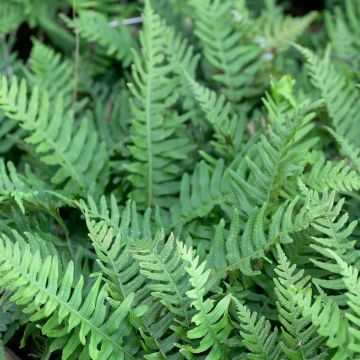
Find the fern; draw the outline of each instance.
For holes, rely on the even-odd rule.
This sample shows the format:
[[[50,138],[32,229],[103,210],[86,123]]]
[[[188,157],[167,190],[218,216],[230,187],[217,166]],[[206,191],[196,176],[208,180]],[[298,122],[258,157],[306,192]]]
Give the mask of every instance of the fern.
[[[182,262],[173,236],[170,236],[168,240],[164,243],[163,241],[164,233],[158,233],[151,243],[145,242],[139,242],[131,251],[134,257],[139,263],[140,269],[140,273],[147,278],[150,282],[148,286],[153,296],[161,301],[177,318],[177,320],[182,322],[185,328],[189,326],[190,321],[189,302],[185,292],[188,290],[188,282],[187,275]]]
[[[11,300],[20,305],[25,313],[29,314],[32,321],[47,320],[41,327],[43,333],[51,337],[59,326],[63,329],[63,335],[55,340],[52,345],[53,350],[61,348],[64,359],[73,358],[81,344],[88,345],[80,352],[82,357],[87,356],[93,359],[99,358],[100,350],[102,359],[112,359],[125,357],[133,358],[134,350],[114,340],[114,336],[126,336],[130,330],[126,322],[126,317],[132,297],[128,297],[111,316],[110,320],[105,320],[106,308],[105,300],[106,296],[104,289],[100,287],[100,277],[95,283],[84,299],[84,279],[81,278],[72,291],[74,272],[74,265],[70,263],[63,276],[60,283],[59,278],[59,266],[57,257],[49,257],[42,261],[38,252],[32,255],[28,247],[21,251],[18,244],[12,244],[8,238],[2,238],[0,245],[2,254],[1,261],[1,287],[13,292]],[[74,330],[78,325],[79,329]]]
[[[188,339],[197,339],[200,341],[198,347],[188,346],[184,347],[183,350],[195,354],[201,353],[210,350],[207,358],[212,360],[219,359],[224,359],[228,358],[227,351],[225,345],[231,331],[229,320],[227,314],[227,310],[231,300],[231,296],[227,295],[216,304],[210,299],[204,299],[206,292],[206,285],[209,275],[209,270],[205,271],[206,262],[199,264],[199,257],[194,257],[192,248],[187,249],[186,246],[179,244],[179,250],[183,259],[189,264],[186,270],[190,276],[190,281],[192,289],[187,292],[188,297],[193,300],[191,304],[198,312],[193,316],[192,321],[196,326],[187,332]]]
[[[231,1],[206,0],[191,2],[196,12],[196,34],[202,44],[204,55],[212,66],[219,72],[212,76],[222,87],[227,98],[232,102],[238,102],[244,97],[256,93],[256,88],[249,79],[254,79],[262,64],[262,57],[263,49],[259,46],[253,43],[247,42],[242,42],[248,29],[247,25],[241,29],[237,29],[231,15]]]
[[[355,241],[348,239],[357,225],[357,221],[348,222],[349,217],[347,213],[341,214],[340,213],[344,203],[344,199],[341,200],[334,208],[332,215],[326,218],[318,219],[312,226],[320,232],[321,236],[314,236],[313,239],[316,242],[310,246],[317,251],[318,255],[311,260],[318,267],[333,274],[330,278],[324,279],[314,279],[315,283],[323,287],[330,289],[343,289],[342,279],[335,275],[339,272],[339,270],[329,254],[326,250],[332,250],[338,256],[350,265],[356,263],[359,256],[358,250],[355,249]]]
[[[181,174],[181,167],[173,162],[184,160],[191,147],[185,138],[177,138],[175,135],[180,125],[186,118],[177,117],[170,113],[165,120],[165,115],[168,110],[176,101],[176,94],[174,94],[174,83],[169,80],[171,73],[171,66],[163,64],[165,55],[164,46],[165,39],[162,33],[166,30],[164,25],[158,16],[153,11],[147,1],[144,23],[145,28],[141,40],[143,60],[138,55],[134,55],[133,82],[130,86],[130,90],[133,96],[132,108],[136,120],[132,129],[132,144],[129,149],[133,157],[134,161],[126,167],[131,174],[129,178],[135,188],[132,194],[132,198],[141,204],[149,206],[156,204],[163,206],[170,200],[166,198],[179,191],[176,179]]]
[[[74,27],[78,32],[82,38],[91,43],[98,43],[107,55],[111,56],[118,60],[123,61],[124,65],[129,65],[132,59],[132,55],[130,49],[134,47],[135,44],[127,27],[120,21],[116,22],[116,26],[112,26],[110,21],[101,13],[89,10],[81,10],[79,13],[77,18],[73,21],[68,21],[68,24]]]
[[[358,189],[360,179],[356,171],[352,170],[350,166],[343,160],[337,162],[325,161],[324,157],[320,156],[315,160],[309,173],[305,175],[305,183],[316,191],[322,191],[335,190],[338,192],[347,193]]]
[[[249,351],[248,358],[252,360],[280,359],[281,351],[277,341],[277,328],[272,332],[270,322],[263,317],[258,318],[257,313],[251,313],[249,309],[238,301],[236,301],[237,313],[240,323],[240,334],[242,338],[242,342]]]
[[[281,346],[284,352],[289,359],[316,359],[324,358],[324,355],[315,356],[316,352],[323,340],[316,335],[315,329],[311,325],[310,317],[302,317],[302,306],[297,305],[295,300],[299,293],[302,294],[308,285],[309,277],[303,277],[304,271],[296,271],[296,266],[290,264],[283,251],[279,245],[277,248],[278,256],[278,265],[275,271],[278,277],[274,279],[275,286],[274,290],[277,298],[277,306],[279,319],[282,326],[282,332],[281,336],[282,340]]]
[[[270,0],[123,0],[1,0],[0,5],[0,357],[52,359],[242,360],[246,359],[343,360],[359,358],[359,197],[360,151],[358,131],[359,33],[360,8],[358,0],[328,0],[316,12],[307,12],[309,4]]]
[[[74,86],[72,77],[73,73],[73,65],[70,61],[65,61],[61,58],[60,54],[55,52],[52,48],[46,46],[38,41],[34,41],[31,53],[29,60],[30,70],[25,69],[25,73],[28,83],[32,89],[37,88],[48,93],[49,99],[54,100],[61,94],[64,100],[64,106],[67,110],[70,108],[72,99],[73,87]]]
[[[50,166],[59,165],[58,169],[52,177],[51,181],[57,185],[71,179],[72,183],[67,184],[69,189],[76,188],[84,189],[90,187],[104,168],[107,160],[104,146],[98,141],[97,134],[91,131],[91,125],[88,119],[83,119],[78,127],[75,126],[72,113],[63,113],[62,97],[59,97],[54,105],[54,111],[50,114],[50,102],[47,94],[45,92],[40,101],[38,89],[34,90],[30,98],[26,98],[27,84],[23,81],[19,84],[16,78],[9,87],[7,80],[3,76],[1,83],[0,106],[9,118],[19,121],[23,129],[32,133],[25,139],[28,143],[36,145],[36,150],[40,155],[41,161]],[[87,145],[86,150],[83,145]],[[61,119],[64,115],[65,120]]]
[[[348,82],[342,74],[337,72],[330,60],[329,48],[324,57],[320,58],[307,49],[299,47],[297,47],[306,58],[311,78],[314,86],[320,90],[321,96],[325,99],[327,108],[332,120],[335,131],[341,136],[355,145],[359,147],[359,138],[357,134],[357,127],[355,126],[359,112],[358,105],[359,93],[355,86]]]

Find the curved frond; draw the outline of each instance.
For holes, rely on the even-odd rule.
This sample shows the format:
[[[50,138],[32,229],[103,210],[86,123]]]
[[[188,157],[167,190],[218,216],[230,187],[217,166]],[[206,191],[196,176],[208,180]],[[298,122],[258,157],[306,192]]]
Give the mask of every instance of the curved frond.
[[[99,277],[88,293],[85,294],[83,277],[74,285],[74,264],[70,263],[60,280],[60,270],[57,257],[47,257],[43,262],[38,252],[32,254],[28,246],[22,251],[17,243],[13,244],[9,239],[3,236],[0,242],[0,271],[1,275],[0,286],[8,291],[12,292],[11,301],[17,303],[30,318],[34,322],[44,321],[41,327],[42,333],[50,337],[54,334],[55,338],[52,344],[52,350],[61,349],[63,359],[73,359],[73,354],[78,353],[81,358],[87,357],[93,359],[134,359],[135,350],[124,341],[130,330],[126,319],[133,295],[128,296],[114,312],[108,312],[106,304],[106,290],[100,286],[101,281]]]

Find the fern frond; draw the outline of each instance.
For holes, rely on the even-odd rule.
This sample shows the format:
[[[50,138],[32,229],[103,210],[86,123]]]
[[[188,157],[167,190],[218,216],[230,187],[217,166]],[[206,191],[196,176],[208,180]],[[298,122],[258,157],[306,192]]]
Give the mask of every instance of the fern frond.
[[[190,4],[194,7],[196,16],[195,21],[196,28],[195,33],[199,39],[203,49],[204,55],[209,62],[217,71],[213,76],[214,80],[218,82],[223,89],[223,92],[229,101],[237,103],[244,97],[250,96],[257,92],[256,86],[254,84],[254,78],[261,68],[263,61],[262,55],[264,50],[258,45],[246,40],[246,31],[248,30],[246,26],[240,29],[236,27],[231,13],[232,5],[232,1],[208,0],[193,0]]]
[[[50,337],[56,337],[52,344],[52,349],[62,349],[63,359],[73,359],[76,353],[82,358],[87,357],[93,359],[114,359],[125,358],[134,359],[135,349],[125,342],[124,337],[129,334],[130,329],[126,319],[133,296],[129,295],[114,313],[107,310],[105,289],[100,287],[100,278],[98,278],[86,296],[84,290],[84,280],[81,276],[78,283],[74,284],[74,263],[69,264],[61,280],[58,258],[49,256],[43,262],[38,252],[32,255],[28,246],[22,251],[17,243],[13,244],[8,238],[3,236],[0,242],[1,251],[0,260],[0,269],[1,275],[0,286],[8,291],[12,292],[11,301],[17,303],[30,318],[33,322],[46,321],[41,326],[42,333]]]
[[[243,138],[246,122],[241,120],[240,120],[236,113],[233,112],[231,104],[227,102],[224,95],[217,96],[215,92],[209,89],[204,87],[188,76],[188,81],[189,81],[195,96],[207,118],[214,130],[214,134],[215,140],[213,144],[216,150],[224,157],[230,157],[231,161],[237,153],[238,154],[243,144]]]
[[[7,1],[3,1],[0,6],[0,38],[1,38],[11,31],[16,29],[20,25],[23,20],[24,22],[25,15],[21,4],[11,2]]]
[[[346,312],[345,315],[349,322],[349,332],[352,336],[350,341],[349,348],[354,354],[353,357],[358,357],[360,352],[360,333],[359,329],[360,325],[360,285],[359,270],[355,267],[348,264],[335,254],[332,254],[340,267],[343,278],[347,291],[346,295],[349,308]]]
[[[192,289],[187,292],[187,296],[192,300],[191,305],[195,308],[197,312],[191,320],[195,327],[187,332],[187,337],[192,340],[198,340],[200,344],[196,347],[187,344],[182,350],[194,354],[208,352],[207,359],[212,360],[225,359],[229,359],[228,350],[226,344],[232,328],[229,322],[228,315],[228,309],[231,299],[231,295],[227,295],[215,304],[210,298],[205,299],[206,292],[206,286],[209,276],[210,270],[205,270],[206,262],[199,264],[199,257],[194,257],[192,248],[187,248],[184,244],[178,243],[180,253],[183,260],[189,264],[186,268],[186,270],[190,276],[190,282]]]
[[[274,19],[265,18],[264,24],[261,30],[263,34],[264,38],[264,46],[270,49],[275,49],[280,52],[285,51],[289,47],[291,43],[296,41],[300,35],[304,33],[308,27],[314,20],[317,14],[315,12],[311,12],[301,17],[282,16]]]
[[[19,122],[22,128],[32,134],[25,139],[30,144],[36,146],[35,150],[40,156],[40,160],[48,166],[56,165],[58,168],[51,180],[56,185],[66,182],[65,188],[70,190],[79,189],[93,189],[99,174],[106,171],[107,156],[104,144],[100,143],[97,134],[92,130],[90,121],[84,117],[79,125],[75,124],[73,116],[70,112],[64,113],[62,98],[58,97],[55,104],[50,103],[48,95],[44,93],[40,99],[39,91],[35,88],[30,97],[27,97],[27,86],[24,80],[19,83],[15,77],[10,86],[4,76],[0,83],[0,108],[4,110],[6,116]]]
[[[223,248],[217,248],[219,253],[217,256],[222,258],[221,262],[227,261],[227,267],[217,271],[222,272],[226,270],[239,270],[248,276],[259,274],[258,270],[254,270],[252,264],[253,260],[264,258],[266,259],[266,253],[278,243],[288,244],[293,241],[292,237],[297,233],[304,231],[320,219],[329,217],[333,212],[333,206],[335,193],[329,194],[324,193],[321,197],[316,192],[309,192],[306,196],[304,203],[299,206],[299,198],[295,197],[291,202],[285,202],[277,208],[275,212],[269,219],[265,216],[266,204],[259,208],[255,208],[246,222],[242,235],[239,231],[240,221],[239,212],[234,211],[229,235],[223,240],[224,235],[217,234],[220,238],[221,242],[217,245]]]
[[[256,312],[251,313],[251,311],[237,300],[236,301],[237,314],[240,321],[240,334],[242,338],[242,342],[249,351],[247,355],[248,359],[253,360],[276,360],[281,358],[281,349],[278,343],[278,332],[276,328],[272,331],[270,322],[263,317],[258,317]]]
[[[306,59],[311,79],[314,86],[321,91],[321,96],[325,99],[327,109],[332,120],[335,131],[340,135],[358,147],[360,144],[359,128],[355,125],[360,121],[360,95],[358,89],[345,78],[341,73],[337,71],[330,58],[329,47],[323,59],[319,57],[309,50],[300,46],[296,45],[297,49],[301,52]]]
[[[128,177],[134,188],[130,195],[141,207],[150,207],[154,205],[159,205],[163,207],[168,207],[172,197],[179,189],[178,178],[182,172],[181,162],[185,160],[192,147],[184,136],[177,136],[177,132],[182,131],[182,123],[188,119],[170,111],[170,107],[176,102],[177,96],[175,91],[176,82],[171,81],[173,72],[170,64],[165,64],[165,38],[164,33],[166,28],[160,18],[151,8],[148,0],[145,7],[144,24],[141,36],[141,43],[142,51],[141,55],[134,53],[133,82],[129,85],[132,96],[132,108],[135,119],[131,131],[132,144],[129,149],[133,159],[132,164],[126,164],[125,168],[132,174]]]
[[[60,95],[63,99],[65,109],[70,109],[72,101],[73,83],[73,65],[71,61],[62,58],[60,54],[53,49],[37,40],[34,40],[29,60],[30,69],[24,69],[28,84],[32,89],[37,88],[41,91],[45,91],[48,93],[49,99],[53,101]]]
[[[356,220],[349,222],[349,217],[348,213],[341,214],[345,199],[343,197],[336,205],[333,210],[331,215],[325,218],[320,218],[312,224],[312,227],[320,232],[320,234],[312,237],[314,243],[310,245],[317,253],[311,260],[318,268],[322,269],[331,274],[331,277],[321,278],[314,278],[313,282],[327,289],[344,289],[344,285],[342,280],[338,275],[340,270],[327,250],[330,250],[350,265],[357,263],[360,255],[359,251],[355,247],[356,241],[349,239],[358,223]]]
[[[159,213],[155,213],[155,220],[150,219],[152,214],[151,209],[147,209],[143,215],[137,209],[136,203],[132,200],[127,201],[124,208],[118,205],[116,198],[112,193],[108,199],[104,196],[101,196],[97,204],[91,196],[89,196],[87,201],[82,199],[75,203],[82,212],[87,220],[88,221],[92,221],[101,222],[109,227],[113,228],[114,235],[120,234],[129,243],[141,240],[150,240],[157,231],[158,229],[163,227],[163,226]]]
[[[311,122],[315,116],[312,107],[317,105],[313,104],[309,106],[300,107],[294,111],[287,112],[278,116],[275,121],[271,122],[269,127],[267,136],[262,135],[260,139],[250,150],[246,160],[249,171],[249,176],[244,177],[231,170],[232,182],[237,201],[236,203],[240,211],[249,215],[255,206],[262,206],[265,202],[270,209],[282,198],[289,198],[292,191],[288,186],[292,178],[296,178],[302,172],[305,161],[307,151],[317,141],[314,137],[306,138],[314,126]]]
[[[359,190],[360,186],[360,178],[357,172],[351,169],[351,168],[344,159],[338,162],[330,161],[326,161],[323,156],[319,156],[317,160],[313,163],[310,171],[304,175],[305,183],[314,190],[321,192],[332,190],[343,193]]]
[[[151,242],[147,241],[139,242],[131,248],[132,256],[138,261],[140,268],[140,273],[150,281],[147,287],[151,290],[151,295],[158,299],[175,315],[177,320],[187,329],[189,327],[191,315],[189,311],[189,306],[190,302],[185,293],[189,290],[187,274],[185,270],[183,260],[182,262],[173,234],[164,242],[165,235],[163,231],[160,231]]]
[[[274,290],[277,298],[277,307],[279,320],[282,326],[281,343],[281,348],[290,360],[309,359],[320,359],[325,357],[316,356],[318,350],[322,342],[322,338],[316,335],[316,329],[312,326],[310,317],[302,317],[302,306],[296,303],[296,297],[299,293],[303,293],[305,288],[308,286],[310,278],[309,276],[304,277],[304,270],[297,271],[296,265],[291,265],[281,247],[278,244],[277,248],[278,260],[278,264],[275,270],[278,278],[274,278],[275,288]]]
[[[75,28],[79,32],[80,36],[88,42],[99,44],[107,55],[113,57],[118,60],[123,62],[124,66],[128,66],[132,60],[132,56],[131,49],[135,47],[136,44],[128,28],[120,21],[116,22],[116,27],[110,25],[111,21],[102,13],[90,10],[80,10],[76,19],[72,21],[68,21],[68,24]]]
[[[303,308],[303,316],[311,318],[312,323],[316,328],[317,333],[321,336],[327,339],[325,344],[331,349],[336,349],[336,354],[333,355],[335,359],[343,360],[348,359],[347,352],[346,350],[349,343],[349,324],[343,311],[339,307],[336,302],[324,295],[317,296],[313,302],[313,292],[310,287],[303,294],[299,293],[296,298],[297,304]]]
[[[171,214],[173,225],[174,227],[178,225],[187,223],[198,217],[204,217],[217,205],[223,204],[229,201],[233,196],[230,185],[225,173],[223,160],[218,160],[211,174],[210,167],[203,161],[196,165],[194,172],[190,177],[186,172],[183,177],[182,177],[179,202],[174,205],[171,209]]]

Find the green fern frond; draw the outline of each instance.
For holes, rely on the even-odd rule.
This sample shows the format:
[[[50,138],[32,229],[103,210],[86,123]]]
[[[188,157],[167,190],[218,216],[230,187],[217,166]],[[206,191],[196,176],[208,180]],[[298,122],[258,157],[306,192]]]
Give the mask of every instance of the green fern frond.
[[[353,191],[359,190],[360,186],[360,178],[357,172],[351,169],[351,168],[344,159],[338,162],[328,161],[322,156],[318,156],[312,165],[311,170],[307,173],[305,173],[304,179],[306,184],[313,189],[317,191],[322,192],[330,190],[334,190],[341,193],[347,193]]]
[[[33,322],[45,321],[41,326],[42,333],[50,337],[56,337],[52,344],[52,349],[62,349],[62,359],[74,359],[77,353],[81,358],[102,359],[114,359],[126,358],[133,359],[136,349],[132,348],[124,341],[130,330],[126,318],[133,296],[129,295],[114,313],[107,311],[105,289],[100,287],[100,277],[95,283],[85,297],[83,276],[78,283],[74,285],[74,265],[70,263],[60,281],[60,271],[57,257],[49,257],[42,261],[38,252],[32,255],[28,246],[22,251],[17,243],[13,244],[8,238],[2,237],[0,244],[1,249],[0,268],[1,275],[0,286],[8,291],[12,292],[11,301],[17,303],[30,318]]]
[[[303,55],[306,59],[311,79],[314,86],[321,91],[321,96],[325,99],[327,109],[332,120],[335,131],[340,135],[358,147],[360,144],[360,140],[358,128],[355,124],[360,120],[360,94],[358,90],[353,84],[349,83],[345,77],[337,71],[331,60],[330,56],[329,47],[323,59],[319,57],[309,50],[300,46],[296,45],[296,47]]]
[[[336,302],[324,295],[317,296],[313,301],[313,290],[310,288],[303,293],[298,293],[296,300],[299,306],[303,307],[303,316],[311,318],[312,323],[316,328],[317,333],[321,336],[327,339],[325,344],[331,349],[336,349],[336,356],[334,353],[334,358],[340,360],[348,358],[346,349],[349,343],[349,324],[343,311],[339,307]]]
[[[356,220],[349,222],[349,217],[348,213],[341,214],[345,199],[341,199],[334,207],[331,215],[327,217],[318,219],[311,226],[321,234],[311,237],[315,243],[310,245],[318,254],[310,260],[318,267],[333,275],[325,279],[317,278],[312,279],[315,283],[326,289],[336,289],[341,290],[345,288],[342,280],[338,275],[340,270],[327,250],[331,250],[335,254],[350,265],[357,263],[360,255],[359,251],[355,247],[356,241],[349,239],[358,223]]]
[[[49,99],[54,100],[60,95],[64,100],[64,108],[69,110],[72,103],[73,85],[73,65],[71,61],[62,58],[60,54],[56,52],[51,48],[36,40],[34,40],[29,60],[30,69],[24,69],[28,84],[32,89],[37,88],[41,91],[45,91],[48,93]]]
[[[276,328],[272,331],[270,322],[263,317],[258,317],[256,312],[251,313],[251,311],[237,300],[236,301],[237,314],[240,321],[240,333],[243,345],[250,351],[247,355],[249,360],[274,360],[281,359],[281,349],[278,343],[278,332]]]
[[[115,235],[115,230],[101,221],[97,223],[87,218],[87,225],[90,233],[89,235],[98,258],[98,263],[105,281],[107,289],[111,298],[111,302],[116,306],[129,296],[133,295],[133,301],[129,313],[131,322],[140,332],[144,342],[143,347],[147,354],[145,357],[150,359],[154,356],[161,359],[167,359],[173,351],[174,345],[178,339],[174,332],[169,335],[165,335],[169,328],[174,323],[173,314],[169,311],[165,314],[163,305],[151,299],[150,292],[151,288],[146,282],[147,277],[140,272],[141,264],[135,256],[132,241],[120,232]]]
[[[287,112],[279,115],[276,119],[269,124],[268,135],[262,135],[259,141],[250,149],[246,159],[249,175],[245,177],[230,170],[232,178],[232,183],[237,201],[236,203],[240,211],[248,215],[253,211],[254,206],[261,206],[265,203],[271,209],[282,198],[290,198],[293,191],[288,185],[292,178],[296,178],[303,169],[305,162],[305,156],[308,150],[317,141],[315,137],[306,138],[315,125],[311,122],[316,115],[312,110],[313,105],[300,107],[294,111]]]
[[[155,220],[151,219],[152,212],[151,209],[147,209],[143,215],[137,209],[136,203],[130,200],[126,203],[124,208],[119,207],[115,196],[112,193],[108,199],[104,196],[101,196],[97,204],[91,196],[89,196],[87,201],[80,199],[76,204],[85,216],[86,220],[89,221],[101,222],[109,227],[113,228],[114,235],[120,234],[128,242],[135,242],[139,240],[150,240],[159,228],[163,227],[160,215],[156,212],[155,216]]]
[[[159,300],[175,315],[177,320],[187,329],[190,323],[191,314],[189,310],[189,306],[190,302],[185,293],[189,290],[187,274],[185,270],[183,260],[182,262],[173,234],[164,242],[165,235],[163,231],[160,231],[151,242],[147,241],[139,242],[131,248],[132,256],[138,261],[140,268],[140,273],[150,281],[148,285],[152,296]]]
[[[226,268],[218,269],[218,273],[227,270],[239,270],[248,276],[259,275],[259,270],[253,268],[252,261],[262,258],[267,259],[265,254],[278,243],[288,244],[293,241],[292,236],[305,230],[323,218],[325,219],[333,213],[333,206],[335,193],[320,195],[314,192],[309,192],[306,196],[304,203],[299,206],[299,198],[295,197],[291,202],[284,202],[269,219],[265,216],[266,204],[259,208],[255,208],[245,224],[242,235],[239,230],[240,222],[239,212],[235,210],[233,213],[233,217],[229,235],[223,240],[224,235],[220,232],[224,230],[220,228],[217,235],[220,239],[217,250],[218,252],[218,257],[222,257],[221,264],[226,258],[227,262]]]
[[[308,286],[310,278],[309,276],[304,277],[304,270],[297,271],[296,265],[291,265],[281,247],[278,244],[277,248],[278,260],[278,264],[275,270],[278,278],[274,278],[275,288],[274,290],[277,298],[277,307],[279,320],[282,326],[282,330],[281,339],[282,337],[281,347],[287,357],[291,360],[318,359],[325,358],[324,356],[316,356],[318,350],[323,340],[322,338],[316,335],[316,330],[311,324],[311,318],[302,316],[302,307],[296,303],[296,297],[299,293],[303,293],[305,288]]]
[[[166,28],[159,16],[154,13],[147,0],[144,15],[144,25],[141,36],[141,43],[142,51],[141,56],[135,52],[132,76],[133,81],[129,86],[133,97],[131,105],[135,119],[131,131],[132,144],[129,149],[133,159],[132,164],[126,164],[125,167],[130,173],[129,179],[135,189],[131,192],[131,196],[141,207],[150,207],[154,205],[159,205],[163,207],[168,207],[172,197],[179,189],[178,178],[183,171],[180,165],[182,161],[186,160],[188,154],[192,147],[184,136],[180,137],[176,134],[182,131],[182,123],[187,120],[186,116],[182,117],[174,112],[171,112],[170,107],[175,104],[177,97],[175,90],[176,82],[171,81],[173,70],[170,64],[165,63],[165,34]]]
[[[192,300],[191,305],[195,308],[197,312],[191,320],[195,327],[187,332],[187,337],[192,340],[198,340],[199,344],[195,347],[190,345],[184,346],[183,351],[198,354],[207,351],[207,359],[212,360],[224,359],[229,359],[228,351],[226,344],[231,331],[231,328],[228,317],[228,309],[231,299],[231,295],[227,295],[215,304],[210,298],[205,299],[206,291],[206,286],[209,276],[210,270],[205,270],[206,262],[199,264],[199,257],[194,257],[192,248],[187,248],[184,244],[178,243],[180,253],[183,260],[189,264],[186,268],[186,270],[190,276],[190,282],[192,289],[187,292],[187,296]]]
[[[229,201],[233,196],[229,182],[225,174],[224,165],[224,161],[218,160],[211,174],[210,167],[203,161],[196,165],[194,172],[190,177],[187,173],[182,178],[180,190],[180,197],[179,202],[174,205],[171,209],[171,214],[173,225],[174,226],[187,223],[198,217],[203,217],[210,213],[215,206],[223,204]]]
[[[196,28],[195,33],[199,39],[203,49],[204,55],[211,65],[218,71],[213,75],[213,79],[218,82],[223,89],[223,92],[229,101],[237,103],[243,98],[252,95],[258,91],[254,83],[254,78],[261,68],[263,61],[263,49],[255,43],[252,43],[246,39],[247,25],[240,29],[236,25],[231,13],[232,5],[232,1],[208,0],[195,0],[190,2],[195,10],[196,17],[195,22]]]
[[[1,38],[11,31],[15,30],[21,23],[23,20],[24,22],[25,15],[21,4],[16,3],[4,0],[6,1],[1,3],[0,8],[0,38]]]
[[[261,31],[264,37],[264,46],[270,49],[275,49],[280,52],[285,51],[291,44],[291,43],[296,41],[300,35],[302,35],[313,21],[317,15],[315,12],[311,12],[301,17],[296,17],[286,16],[278,17],[274,19],[270,19],[266,17],[263,25]]]
[[[205,114],[207,119],[213,128],[215,140],[213,144],[216,150],[224,157],[231,157],[231,160],[238,153],[243,145],[243,138],[246,122],[240,120],[238,116],[232,110],[231,104],[227,102],[224,95],[217,96],[215,92],[209,89],[204,87],[188,76],[188,81],[189,81],[195,96],[200,105],[202,110]]]
[[[24,215],[26,211],[25,208],[27,204],[31,204],[39,208],[43,208],[50,212],[54,212],[53,208],[58,208],[69,200],[66,197],[60,193],[54,191],[50,188],[47,189],[45,185],[39,179],[35,179],[36,183],[31,178],[31,176],[26,177],[21,174],[20,175],[11,161],[6,164],[0,158],[0,202],[4,202],[10,198],[14,200],[21,210]]]
[[[349,322],[349,333],[351,334],[351,338],[349,348],[354,354],[354,358],[359,356],[360,350],[360,333],[359,329],[360,325],[360,285],[359,270],[355,267],[348,264],[335,254],[333,255],[338,264],[341,269],[341,273],[347,290],[346,296],[349,309],[346,311],[345,315]]]
[[[89,236],[91,240],[98,259],[97,261],[104,277],[108,291],[112,299],[117,302],[121,302],[132,293],[134,294],[134,305],[141,303],[147,296],[149,292],[145,285],[145,278],[139,274],[140,269],[138,263],[132,258],[129,247],[129,240],[119,233],[115,236],[113,228],[109,227],[102,221],[97,223],[87,218],[87,224],[89,231]]]
[[[68,24],[75,28],[83,39],[84,39],[88,42],[99,44],[106,54],[120,61],[127,67],[132,62],[132,56],[131,49],[135,47],[136,44],[128,28],[122,23],[121,19],[115,22],[111,22],[105,15],[95,11],[87,10],[81,10],[75,20],[71,21],[68,21]]]
[[[31,134],[25,140],[30,144],[36,146],[35,150],[39,155],[41,161],[49,166],[57,166],[58,168],[51,180],[56,185],[66,182],[66,189],[72,190],[93,188],[99,174],[105,172],[108,161],[104,144],[99,142],[97,134],[92,130],[90,121],[84,117],[79,125],[75,124],[73,116],[70,112],[64,113],[62,98],[58,98],[54,105],[50,103],[48,95],[44,93],[41,97],[36,87],[29,98],[27,94],[27,86],[24,80],[19,83],[15,77],[9,86],[8,82],[4,76],[0,83],[0,108],[4,110],[6,116],[19,122],[22,128]]]

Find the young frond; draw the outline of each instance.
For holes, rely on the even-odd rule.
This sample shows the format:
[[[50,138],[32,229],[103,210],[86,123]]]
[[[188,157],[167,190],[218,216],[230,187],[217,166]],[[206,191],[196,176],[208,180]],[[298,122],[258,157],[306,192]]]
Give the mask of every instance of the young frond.
[[[302,306],[296,303],[296,298],[300,292],[301,295],[309,284],[310,276],[304,276],[304,270],[297,271],[296,265],[291,265],[281,247],[278,244],[277,248],[278,260],[278,264],[275,270],[277,276],[274,280],[275,286],[274,290],[277,298],[277,307],[279,320],[282,326],[282,331],[281,336],[282,342],[279,344],[289,360],[318,359],[325,357],[315,356],[323,340],[316,333],[316,328],[312,326],[310,316],[306,317],[302,316]]]
[[[188,331],[186,336],[191,340],[199,340],[198,346],[186,345],[181,351],[189,352],[193,354],[208,352],[207,359],[212,360],[222,360],[229,359],[228,350],[226,344],[232,328],[231,328],[228,316],[228,309],[231,299],[231,295],[226,296],[216,303],[210,298],[205,298],[207,291],[206,286],[209,276],[210,270],[205,270],[206,262],[199,264],[199,256],[194,257],[193,250],[178,242],[179,249],[182,259],[189,264],[185,269],[190,276],[190,282],[192,289],[187,292],[187,296],[192,300],[191,304],[197,311],[191,320],[195,327]]]
[[[189,280],[175,240],[173,234],[164,242],[164,232],[160,231],[152,241],[145,241],[139,242],[131,248],[132,255],[139,264],[140,268],[140,273],[149,280],[148,287],[151,291],[151,295],[160,301],[165,306],[176,316],[176,320],[180,322],[184,328],[188,328],[190,324],[191,314],[189,305],[190,301],[185,294],[189,289]]]
[[[240,322],[240,333],[243,345],[250,351],[247,355],[249,360],[281,360],[281,349],[278,343],[278,332],[276,328],[272,331],[270,322],[263,316],[259,317],[256,312],[251,313],[251,311],[244,305],[237,300],[236,301],[237,314]]]

